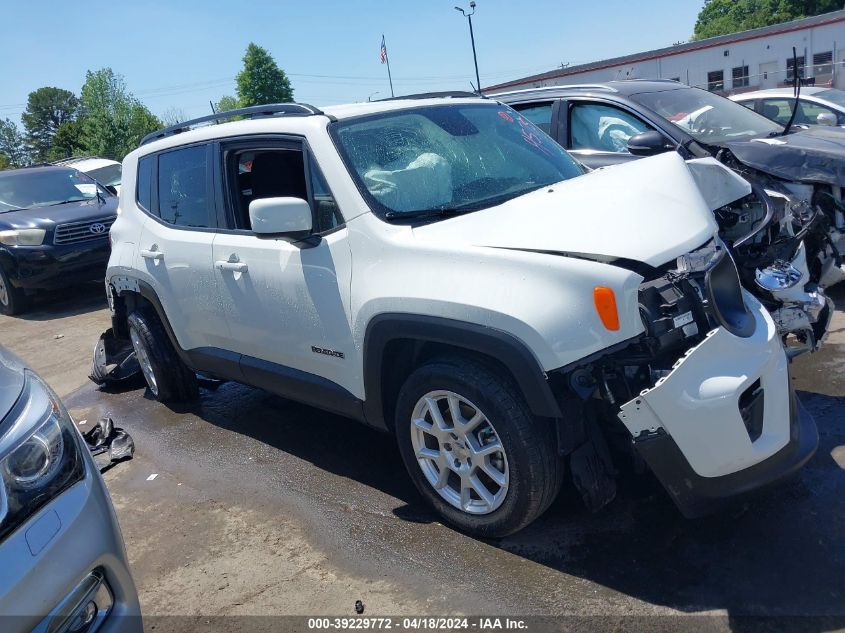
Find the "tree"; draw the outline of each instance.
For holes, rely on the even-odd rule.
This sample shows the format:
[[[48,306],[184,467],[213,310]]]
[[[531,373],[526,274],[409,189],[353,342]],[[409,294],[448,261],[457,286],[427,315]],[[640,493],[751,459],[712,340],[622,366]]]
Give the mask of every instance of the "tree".
[[[52,145],[48,154],[48,160],[55,161],[84,153],[81,137],[82,133],[82,121],[78,119],[64,122],[58,128],[52,140]]]
[[[100,70],[86,72],[86,80],[81,92],[81,120],[80,143],[85,153],[121,161],[126,154],[137,147],[142,137],[148,133],[162,127],[161,123],[143,104],[127,91],[123,77],[115,73],[109,67]]]
[[[243,107],[273,103],[293,102],[293,90],[285,73],[278,66],[267,50],[250,42],[243,58],[244,68],[236,77],[237,92],[240,104]]]
[[[162,113],[161,120],[164,126],[172,126],[186,121],[188,117],[182,109],[175,107],[170,107]]]
[[[0,120],[0,155],[4,156],[8,165],[12,167],[21,167],[29,164],[29,159],[23,136],[15,123],[7,118],[4,120]]]
[[[11,163],[10,163],[8,158],[3,154],[0,154],[0,171],[11,168]]]
[[[817,15],[841,9],[841,0],[705,0],[695,25],[693,39],[698,40],[737,32]]]
[[[234,97],[230,96],[224,96],[216,103],[214,108],[216,112],[222,112],[237,109],[241,107],[241,105],[238,99]]]
[[[26,141],[29,146],[34,161],[39,162],[47,160],[54,136],[60,126],[64,123],[72,120],[76,115],[79,103],[75,95],[70,91],[53,87],[42,87],[28,94],[27,106],[21,117],[24,126]]]

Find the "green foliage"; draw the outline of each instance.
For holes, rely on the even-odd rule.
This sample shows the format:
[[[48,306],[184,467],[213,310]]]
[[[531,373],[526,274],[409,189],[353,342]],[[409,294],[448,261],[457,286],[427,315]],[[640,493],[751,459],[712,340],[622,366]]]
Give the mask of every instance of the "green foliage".
[[[10,163],[8,158],[3,154],[0,154],[0,171],[11,168],[11,163]]]
[[[242,71],[236,77],[237,92],[240,105],[244,107],[274,103],[283,103],[293,101],[293,90],[285,73],[278,66],[267,50],[250,42],[243,59],[244,66]]]
[[[232,96],[224,96],[216,103],[214,108],[216,112],[222,112],[237,109],[241,107],[240,101],[236,98]]]
[[[64,123],[72,120],[76,115],[79,103],[75,95],[70,91],[53,87],[42,87],[28,94],[27,106],[22,116],[26,139],[35,162],[43,162],[47,160],[54,136],[60,126]]]
[[[693,39],[698,40],[780,23],[805,17],[809,17],[841,9],[841,0],[705,0],[695,25]]]
[[[115,73],[109,67],[93,72],[88,70],[81,94],[81,105],[82,115],[81,122],[80,143],[85,153],[121,161],[126,154],[136,148],[144,135],[161,127],[161,122],[127,90],[123,77]]]
[[[53,161],[84,154],[84,150],[81,139],[82,131],[82,120],[70,120],[60,125],[52,139],[52,144],[48,153],[47,160]]]
[[[0,152],[8,166],[15,168],[25,166],[30,162],[23,136],[15,123],[7,118],[4,120],[0,120]]]

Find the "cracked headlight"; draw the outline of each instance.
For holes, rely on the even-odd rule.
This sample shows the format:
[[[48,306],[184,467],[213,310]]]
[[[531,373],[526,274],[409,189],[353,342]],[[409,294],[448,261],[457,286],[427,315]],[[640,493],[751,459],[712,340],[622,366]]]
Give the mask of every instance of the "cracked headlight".
[[[0,425],[0,529],[0,540],[22,524],[43,506],[73,484],[82,479],[84,472],[84,465],[77,438],[78,434],[67,412],[53,391],[34,373],[27,371],[23,393],[14,407]]]
[[[43,243],[46,232],[44,229],[16,229],[0,231],[0,243],[11,246],[37,246]]]

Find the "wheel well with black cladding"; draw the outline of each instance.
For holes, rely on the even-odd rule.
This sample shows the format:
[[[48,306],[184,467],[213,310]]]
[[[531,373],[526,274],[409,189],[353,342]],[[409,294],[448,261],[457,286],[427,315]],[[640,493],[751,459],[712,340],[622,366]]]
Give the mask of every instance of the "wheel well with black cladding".
[[[557,419],[561,417],[559,405],[546,375],[535,356],[524,343],[506,332],[485,326],[446,318],[402,313],[376,315],[367,325],[364,344],[364,358],[365,415],[368,423],[379,428],[392,431],[394,413],[399,392],[406,379],[415,369],[428,360],[447,355],[468,356],[485,363],[515,384],[520,390],[532,412],[540,417]]]

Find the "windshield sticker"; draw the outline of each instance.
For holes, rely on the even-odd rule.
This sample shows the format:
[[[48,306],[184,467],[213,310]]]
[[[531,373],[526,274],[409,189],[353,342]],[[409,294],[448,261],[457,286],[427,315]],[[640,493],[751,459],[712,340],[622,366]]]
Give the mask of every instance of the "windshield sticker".
[[[539,135],[535,132],[542,132],[532,123],[523,117],[519,115],[517,119],[521,129],[522,137],[524,141],[538,149],[545,154],[551,156],[552,154],[551,150],[547,146],[542,136]]]
[[[510,123],[514,123],[514,118],[508,113],[504,111],[499,111],[498,114],[501,118]]]

